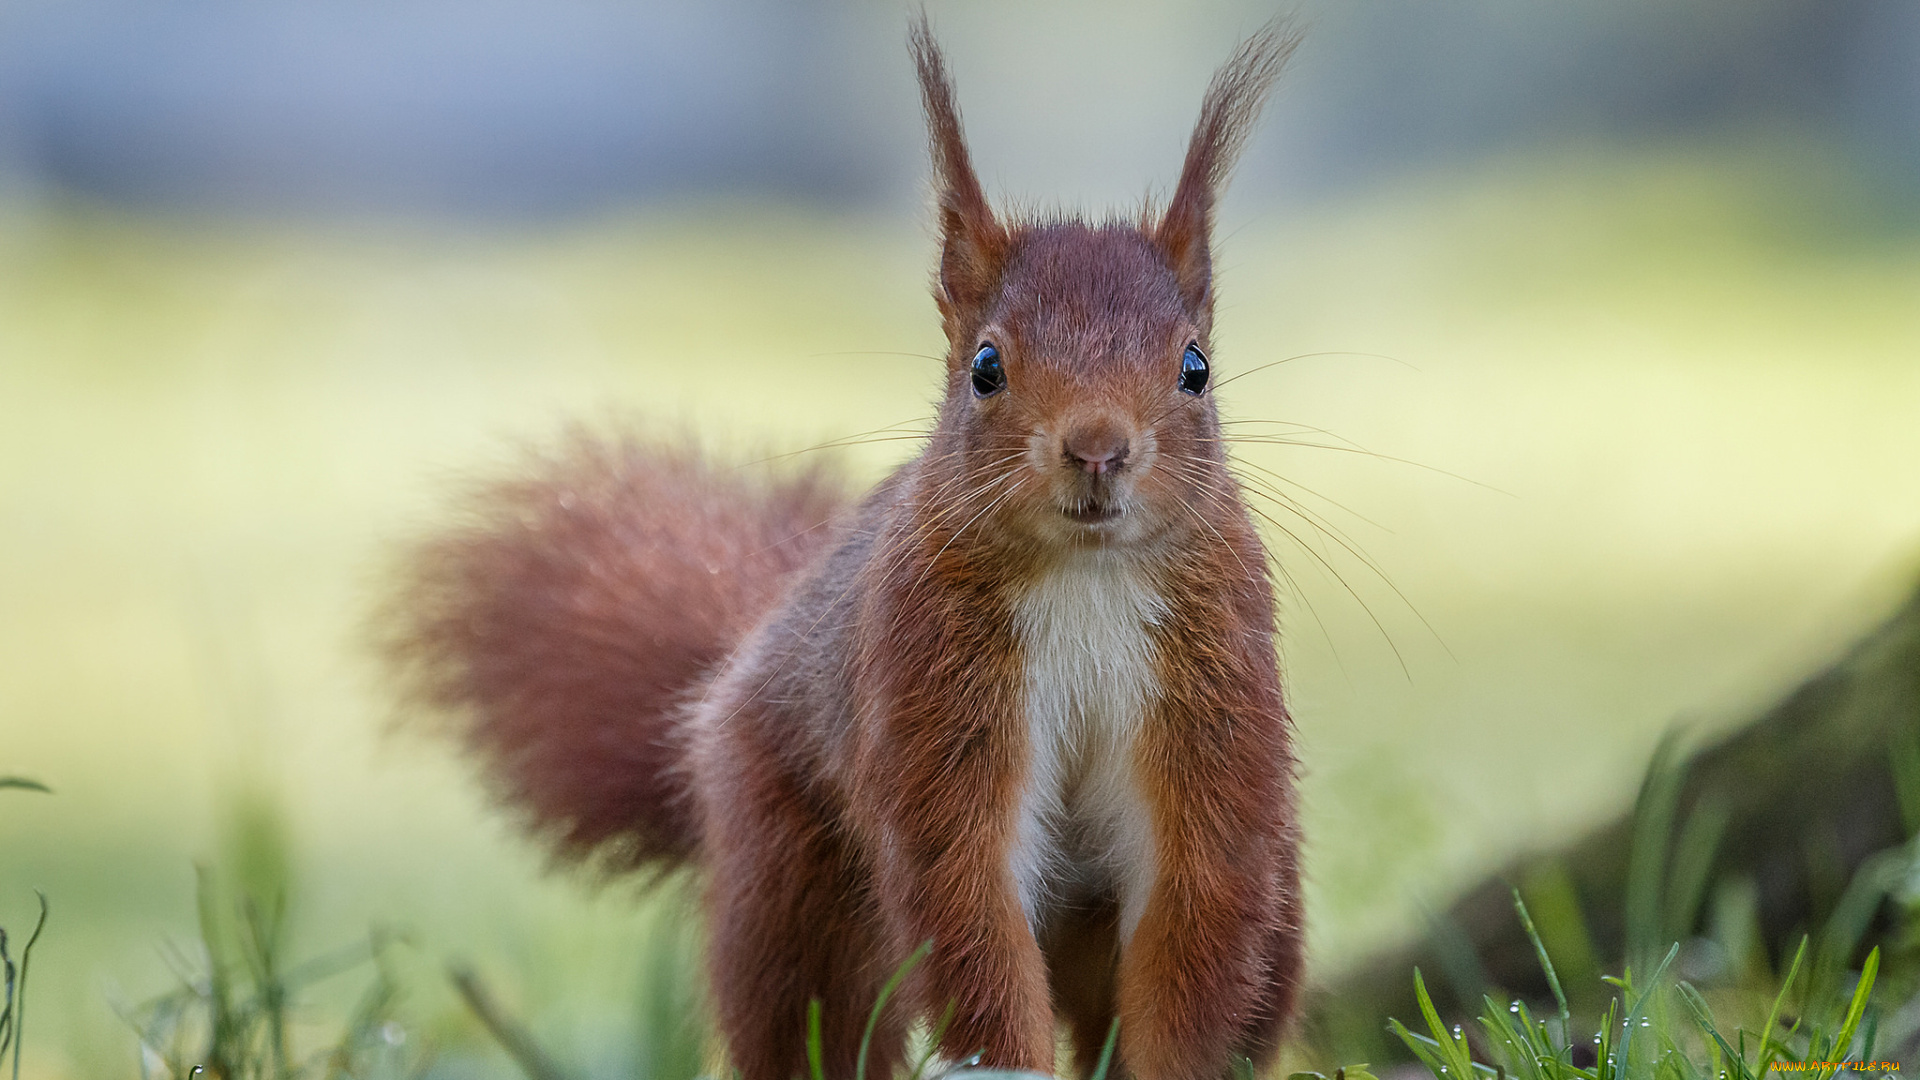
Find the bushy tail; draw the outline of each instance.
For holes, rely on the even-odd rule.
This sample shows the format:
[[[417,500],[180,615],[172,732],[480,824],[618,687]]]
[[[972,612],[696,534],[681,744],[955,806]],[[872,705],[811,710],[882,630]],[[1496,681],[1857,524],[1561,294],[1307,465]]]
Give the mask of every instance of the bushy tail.
[[[481,764],[494,791],[564,858],[621,869],[686,860],[699,845],[684,759],[684,705],[827,539],[826,520],[844,503],[841,486],[822,468],[774,476],[714,464],[688,445],[600,440],[576,433],[559,452],[537,458],[523,474],[475,492],[460,523],[408,551],[400,588],[381,618],[384,649],[415,698],[455,717],[456,733]]]

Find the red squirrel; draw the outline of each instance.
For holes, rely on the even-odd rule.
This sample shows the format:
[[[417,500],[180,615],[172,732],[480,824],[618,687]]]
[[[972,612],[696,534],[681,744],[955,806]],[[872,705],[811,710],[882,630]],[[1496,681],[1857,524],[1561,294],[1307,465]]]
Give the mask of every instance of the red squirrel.
[[[481,494],[476,516],[415,549],[397,611],[394,655],[429,701],[462,717],[461,733],[500,793],[563,853],[625,868],[696,866],[704,879],[711,990],[732,1063],[746,1080],[789,1080],[805,1074],[809,1001],[820,1001],[827,1075],[852,1076],[869,1011],[884,981],[922,941],[933,945],[872,1038],[867,1075],[890,1076],[912,1022],[952,1013],[939,1046],[948,1059],[1050,1074],[1060,1020],[1084,1076],[1118,1017],[1118,1068],[1146,1080],[1222,1077],[1238,1054],[1266,1061],[1298,1002],[1304,956],[1290,726],[1277,669],[1275,603],[1265,549],[1228,467],[1213,396],[1211,231],[1218,191],[1295,37],[1278,26],[1249,39],[1211,81],[1171,200],[1133,220],[1005,219],[991,210],[971,163],[944,60],[923,18],[909,34],[929,125],[942,245],[933,290],[947,340],[944,399],[925,448],[854,503],[821,468],[758,479],[680,444],[587,439]]]

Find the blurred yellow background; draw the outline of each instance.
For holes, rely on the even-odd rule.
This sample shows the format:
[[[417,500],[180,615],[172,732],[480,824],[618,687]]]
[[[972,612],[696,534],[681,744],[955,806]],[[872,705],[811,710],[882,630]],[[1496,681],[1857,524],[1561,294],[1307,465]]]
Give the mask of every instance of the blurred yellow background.
[[[43,780],[56,794],[0,793],[0,926],[27,926],[38,887],[54,910],[36,957],[27,1071],[37,1077],[135,1075],[133,1038],[111,1009],[169,984],[162,943],[192,938],[193,862],[218,857],[234,799],[263,791],[284,817],[294,856],[296,940],[310,953],[377,921],[407,926],[423,971],[458,956],[492,965],[550,1033],[615,1042],[644,918],[626,893],[540,876],[541,857],[492,814],[444,745],[386,731],[392,705],[363,641],[388,552],[434,522],[447,494],[577,419],[683,428],[725,446],[795,449],[927,417],[942,344],[925,281],[934,251],[915,200],[877,196],[870,207],[757,193],[668,194],[553,217],[237,214],[36,188],[4,204],[0,254],[0,772]],[[1472,873],[1623,806],[1655,741],[1671,724],[1724,725],[1792,684],[1905,595],[1920,564],[1920,234],[1909,196],[1852,167],[1818,131],[1734,124],[1719,132],[1538,141],[1389,169],[1305,194],[1236,196],[1222,222],[1217,369],[1224,378],[1294,356],[1220,390],[1229,417],[1311,424],[1372,453],[1249,445],[1241,459],[1278,474],[1366,557],[1279,509],[1285,655],[1303,760],[1313,962],[1323,974],[1406,932]],[[1206,44],[1179,55],[1175,131],[1233,35],[1216,16]],[[976,152],[1002,189],[1054,174],[996,150],[1021,144],[990,119]],[[985,82],[987,21],[954,16],[962,107]],[[913,450],[897,440],[853,447],[847,465],[870,480]],[[1133,191],[1174,173],[1177,139],[1148,172],[1112,180]],[[1049,126],[1081,125],[1068,105],[1043,105]],[[1056,15],[1038,31],[1063,49],[1074,40]],[[421,1010],[456,1011],[423,977]]]

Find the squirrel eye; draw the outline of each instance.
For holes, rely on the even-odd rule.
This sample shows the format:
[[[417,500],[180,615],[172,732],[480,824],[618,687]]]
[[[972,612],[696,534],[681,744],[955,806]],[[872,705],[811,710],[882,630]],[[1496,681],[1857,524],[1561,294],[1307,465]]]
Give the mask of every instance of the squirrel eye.
[[[1179,380],[1179,387],[1181,391],[1190,395],[1199,395],[1207,386],[1209,375],[1209,366],[1206,358],[1196,345],[1190,343],[1186,348],[1183,356]]]
[[[971,381],[975,397],[985,398],[1006,388],[1006,376],[1002,366],[998,350],[990,343],[982,343],[971,364]]]

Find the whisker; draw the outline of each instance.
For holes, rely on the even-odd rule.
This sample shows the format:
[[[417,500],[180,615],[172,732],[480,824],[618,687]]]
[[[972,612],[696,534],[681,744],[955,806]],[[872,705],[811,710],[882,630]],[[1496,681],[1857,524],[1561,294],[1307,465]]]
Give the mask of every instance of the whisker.
[[[719,721],[719,726],[723,727],[754,701],[786,670],[795,652],[789,650],[783,656],[779,664],[749,693],[740,702],[728,715]],[[823,609],[820,614],[805,631],[795,635],[796,639],[803,640],[813,634],[826,619],[853,591],[857,585],[855,581],[841,590]],[[1008,473],[964,497],[951,506],[935,513],[932,518],[932,522],[936,522],[949,511],[965,505],[967,501],[992,488],[1005,480],[1018,474]],[[1001,447],[987,447],[983,448],[970,448],[942,452],[934,460],[971,453],[997,451],[1006,449]],[[996,462],[988,464],[989,469],[1014,460],[1022,450],[1007,454]],[[701,703],[702,707],[709,701],[715,685],[710,681],[703,692]],[[849,504],[844,512],[851,512],[858,509],[858,501]],[[745,639],[735,645],[733,654],[737,655],[739,649],[745,647]],[[931,527],[931,523],[923,524],[922,528]],[[978,515],[967,523],[977,520]],[[986,509],[992,509],[991,503]],[[956,532],[955,539],[960,535]],[[1012,494],[1012,489],[1006,494]]]
[[[780,662],[755,689],[745,696],[735,708],[719,722],[719,727],[724,727],[736,716],[759,697],[787,668],[789,661],[796,653],[790,648],[784,653]],[[843,600],[853,592],[856,584],[849,584],[824,607],[820,614],[804,633],[795,635],[796,640],[803,640],[809,637]],[[710,696],[714,684],[710,681],[701,701],[703,706]],[[735,653],[745,644],[744,638],[741,645],[736,647]]]
[[[909,426],[938,419],[932,415],[838,438],[797,450],[743,462],[736,469],[785,459],[821,450],[861,444],[865,442],[895,441],[927,437],[931,434],[932,428],[923,429]]]
[[[1367,615],[1393,653],[1406,679],[1411,682],[1410,670],[1403,655],[1380,619],[1358,592],[1333,565],[1327,556],[1277,519],[1252,503],[1244,503],[1246,509],[1277,529],[1296,545],[1311,556],[1355,601]],[[1382,579],[1403,603],[1433,632],[1431,625],[1391,581],[1378,566],[1351,546],[1330,535],[1333,540]],[[1286,507],[1325,535],[1329,535],[1313,520],[1290,507]],[[1213,478],[1197,471],[1191,475],[1211,485]]]
[[[786,670],[788,662],[794,654],[789,650],[783,657],[779,665],[719,723],[724,726],[763,693],[766,688]],[[794,634],[795,640],[803,640],[811,636],[825,619],[856,588],[855,584],[848,584],[822,611],[806,631]],[[711,694],[712,687],[710,683],[706,693]]]
[[[1317,431],[1321,430],[1300,422],[1263,418],[1222,418],[1217,421],[1218,425],[1222,428],[1256,424],[1283,426],[1306,431]]]
[[[1325,556],[1272,516],[1250,504],[1247,509],[1277,529],[1314,558],[1316,562],[1342,586],[1367,615],[1391,650],[1407,681],[1411,682],[1410,670],[1403,655],[1382,622],[1366,602]]]
[[[1276,437],[1221,435],[1219,441],[1224,442],[1309,448],[1359,454],[1432,472],[1511,498],[1519,498],[1512,493],[1492,485],[1455,473],[1419,462],[1355,447],[1303,442]]]
[[[1377,562],[1357,546],[1351,537],[1290,500],[1278,499],[1266,492],[1257,492],[1279,506],[1313,525],[1368,569],[1388,587],[1408,610],[1419,620],[1433,638],[1452,659],[1459,660],[1444,639],[1419,608],[1405,594]]]
[[[757,555],[781,546],[823,527],[833,524],[858,510],[862,500],[852,499],[845,503],[823,520],[780,539],[752,553]],[[969,454],[991,452],[1002,449],[998,447],[983,447],[945,451],[927,458],[931,462]],[[1017,453],[988,464],[984,468],[992,469],[1007,463],[1019,454]],[[761,459],[764,463],[775,459]]]
[[[1321,435],[1359,451],[1371,452],[1370,448],[1328,429],[1294,421],[1249,419],[1221,421],[1223,427],[1229,424],[1267,424],[1284,425],[1296,432],[1304,432]],[[1272,433],[1269,437],[1286,437],[1289,433]],[[1263,437],[1256,435],[1237,435],[1233,437]]]
[[[1196,520],[1214,534],[1225,550],[1232,554],[1236,562],[1241,566],[1242,572],[1252,579],[1255,575],[1240,557],[1236,548],[1228,542],[1219,529],[1215,526],[1175,492],[1174,500]]]
[[[1256,366],[1214,383],[1209,391],[1216,390],[1242,378],[1302,359],[1319,358],[1340,356],[1386,360],[1400,365],[1416,372],[1420,369],[1404,360],[1385,354],[1347,350],[1323,350],[1292,355]]]
[[[974,453],[999,453],[1003,456],[978,466],[979,470],[990,472],[1012,463],[1025,453],[1024,446],[1009,445],[985,447],[951,452],[930,460],[937,460]],[[925,494],[927,501],[936,503],[952,488],[965,484],[975,479],[971,472],[961,471],[941,481],[940,485]],[[988,488],[1004,480],[1009,472],[983,486]],[[976,497],[980,493],[977,489],[962,498]]]
[[[1324,350],[1297,354],[1262,364],[1209,384],[1203,391],[1204,396],[1215,395],[1219,389],[1245,377],[1299,360],[1315,358],[1338,356],[1379,359],[1399,364],[1415,372],[1420,371],[1417,367],[1399,358],[1384,354],[1346,350]],[[1150,421],[1148,427],[1157,426],[1168,416],[1183,406],[1185,402],[1177,402],[1158,414]]]
[[[1007,472],[984,484],[966,491],[960,497],[942,506],[939,502],[948,490],[971,479],[969,475],[958,475],[949,478],[925,497],[934,508],[909,534],[897,540],[893,548],[903,559],[924,539],[951,517],[966,510],[972,502],[990,495],[994,489],[1019,475],[1017,472]],[[986,466],[991,469],[1015,460],[1026,451],[1021,448]]]
[[[1384,354],[1346,350],[1324,350],[1312,352],[1296,354],[1262,364],[1209,384],[1203,392],[1207,395],[1215,394],[1219,389],[1244,377],[1262,372],[1298,360],[1338,356],[1379,359],[1399,364],[1415,372],[1420,371],[1417,367],[1399,358]],[[1163,419],[1185,403],[1176,403],[1158,415],[1150,422],[1150,426],[1157,426]]]
[[[1358,541],[1321,516],[1267,484],[1253,483],[1257,478],[1241,477],[1250,483],[1245,490],[1265,498],[1310,524],[1345,550],[1382,581],[1421,622],[1449,656],[1457,661],[1457,657],[1428,619],[1411,601],[1377,562],[1359,547]],[[1287,479],[1279,473],[1262,469],[1281,480]]]
[[[944,363],[948,357],[929,354],[891,350],[841,350],[806,354],[807,359],[854,356],[891,356],[929,360],[938,363]]]
[[[1272,482],[1260,477],[1234,473],[1234,477],[1243,484],[1246,491],[1266,499],[1311,522],[1322,531],[1337,535],[1351,543],[1358,543],[1350,535],[1322,515],[1289,496]]]
[[[915,582],[913,588],[917,589],[930,573],[940,557],[974,522],[1018,491],[1024,484],[1027,478],[1021,475],[1016,482],[997,498],[984,507],[957,530],[928,561],[920,576]]]
[[[1275,481],[1284,483],[1318,499],[1389,535],[1396,535],[1394,530],[1354,510],[1349,506],[1276,471],[1251,461],[1238,460],[1229,462],[1229,470],[1237,467],[1254,469],[1269,476]]]
[[[1295,597],[1305,606],[1327,645],[1345,681],[1351,685],[1351,676],[1331,634],[1305,589],[1301,587],[1284,562],[1268,550],[1266,561],[1285,583],[1291,596]],[[1229,506],[1236,505],[1230,494],[1219,490],[1212,477],[1188,464],[1191,478],[1197,482],[1204,493]],[[1176,456],[1175,464],[1187,465]],[[1355,596],[1356,602],[1365,603]]]

